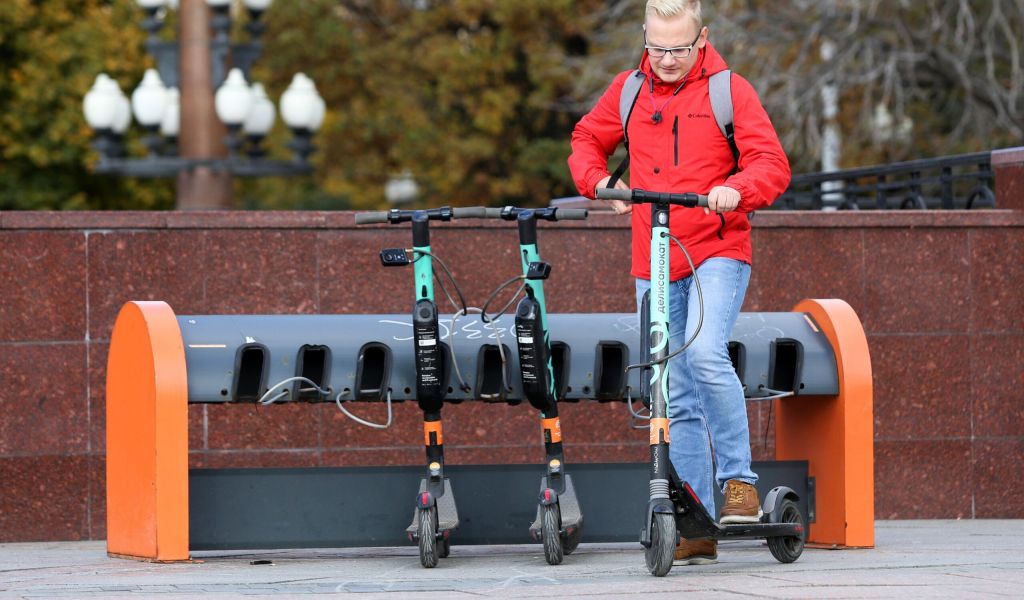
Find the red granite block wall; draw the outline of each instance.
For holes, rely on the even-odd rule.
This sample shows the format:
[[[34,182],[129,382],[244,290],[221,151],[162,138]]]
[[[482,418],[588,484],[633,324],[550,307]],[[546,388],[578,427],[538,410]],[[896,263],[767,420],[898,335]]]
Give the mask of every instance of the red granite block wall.
[[[381,270],[376,254],[382,246],[407,246],[407,229],[355,228],[349,213],[0,213],[0,482],[0,541],[104,539],[105,362],[113,320],[124,300],[164,299],[180,314],[404,312],[410,307],[406,269]],[[785,311],[807,296],[848,300],[865,323],[874,368],[875,405],[876,503],[878,518],[1024,517],[1024,482],[1014,475],[1024,464],[1024,410],[1019,398],[1024,360],[1024,211],[761,214],[754,217],[754,271],[744,311]],[[422,462],[420,416],[414,403],[396,405],[395,425],[385,433],[355,425],[331,405],[191,406],[189,410],[190,464],[194,467],[392,465]],[[611,214],[595,214],[586,222],[543,227],[540,244],[555,270],[547,292],[552,311],[623,312],[633,309],[627,223]],[[542,457],[536,413],[528,407],[466,403],[445,408],[446,457],[454,464],[538,462]],[[514,228],[497,223],[436,227],[432,249],[448,262],[470,298],[477,299],[518,270]],[[570,462],[644,461],[647,432],[630,430],[624,404],[564,404],[562,420]],[[755,459],[772,459],[775,450],[767,404],[748,404]],[[358,405],[368,418],[383,419],[383,406]]]

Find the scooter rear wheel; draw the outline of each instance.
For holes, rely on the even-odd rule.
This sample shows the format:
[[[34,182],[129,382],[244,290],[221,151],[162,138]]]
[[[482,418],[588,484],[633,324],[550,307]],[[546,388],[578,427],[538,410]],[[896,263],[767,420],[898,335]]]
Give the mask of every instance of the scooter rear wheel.
[[[420,517],[418,531],[418,538],[420,561],[423,567],[428,568],[434,568],[438,563],[439,557],[437,549],[437,524],[436,507],[429,507],[431,508],[420,509]]]
[[[801,555],[805,545],[804,536],[780,536],[767,538],[768,547],[772,554],[780,563],[792,563]],[[777,522],[784,523],[798,523],[803,525],[803,517],[797,504],[790,499],[785,499],[779,505]]]
[[[654,576],[661,577],[666,575],[672,568],[676,543],[676,525],[673,515],[660,513],[653,514],[651,537],[651,546],[645,549],[645,559],[648,569]]]
[[[560,534],[560,513],[557,504],[542,506],[542,537],[545,556],[548,563],[552,565],[556,565],[561,564],[563,557],[563,551],[562,542]]]

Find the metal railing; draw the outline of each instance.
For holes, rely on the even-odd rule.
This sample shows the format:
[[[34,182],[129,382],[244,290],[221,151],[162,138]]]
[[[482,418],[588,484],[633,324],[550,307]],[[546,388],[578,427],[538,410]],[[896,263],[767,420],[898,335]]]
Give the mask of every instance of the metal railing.
[[[771,205],[770,210],[846,210],[885,209],[970,209],[995,207],[994,174],[991,165],[991,151],[982,152],[851,169],[794,176],[787,191]],[[611,209],[604,203],[595,203],[582,196],[551,199],[550,206],[587,208],[591,210]]]
[[[793,210],[931,209],[955,209],[994,208],[996,204],[993,188],[994,177],[991,165],[991,152],[975,153],[852,169],[795,176],[786,192],[772,205],[772,209]]]

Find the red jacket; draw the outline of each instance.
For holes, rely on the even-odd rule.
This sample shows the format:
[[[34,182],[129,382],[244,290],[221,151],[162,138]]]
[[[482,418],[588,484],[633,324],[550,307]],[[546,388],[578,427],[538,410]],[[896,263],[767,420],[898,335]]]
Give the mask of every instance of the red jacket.
[[[640,67],[648,77],[641,89],[628,124],[630,161],[629,186],[651,191],[708,193],[713,186],[724,185],[739,191],[741,198],[736,211],[724,213],[724,228],[718,215],[699,208],[671,207],[670,230],[684,244],[697,266],[710,257],[726,257],[751,263],[750,225],[747,213],[769,206],[788,186],[791,174],[787,159],[770,120],[751,84],[737,74],[732,75],[735,141],[740,152],[738,173],[730,175],[735,163],[728,143],[716,124],[710,104],[707,77],[728,67],[709,42],[701,52],[677,96],[671,96],[680,83],[664,83],[653,74],[645,52]],[[618,104],[624,81],[631,71],[618,74],[594,108],[578,122],[572,136],[572,153],[567,161],[580,194],[592,199],[597,182],[608,175],[608,158],[624,138]],[[632,213],[632,275],[650,279],[650,210],[645,205],[636,205]],[[677,280],[690,275],[690,268],[676,245],[670,244],[671,280]],[[651,119],[656,107],[662,107],[662,120],[657,124]],[[648,82],[654,81],[653,101]]]

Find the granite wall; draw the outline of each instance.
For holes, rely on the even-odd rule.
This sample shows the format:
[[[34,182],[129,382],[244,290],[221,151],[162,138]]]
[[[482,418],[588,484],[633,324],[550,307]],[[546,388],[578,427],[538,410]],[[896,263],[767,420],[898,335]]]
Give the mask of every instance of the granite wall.
[[[405,312],[410,306],[407,269],[381,269],[376,254],[382,246],[408,246],[408,231],[400,228],[355,228],[352,213],[100,213],[6,212],[0,220],[0,541],[104,539],[105,535],[104,448],[104,378],[109,336],[118,310],[125,300],[164,299],[180,314]],[[865,324],[874,368],[875,404],[876,503],[878,518],[1024,518],[1024,404],[1020,401],[1024,369],[1024,151],[1010,151],[996,159],[999,206],[1018,210],[831,213],[759,213],[754,220],[754,271],[744,311],[785,311],[804,298],[842,298],[852,305]],[[421,464],[420,416],[414,403],[397,405],[394,426],[386,433],[355,425],[332,405],[194,406],[189,408],[191,466],[333,466]],[[621,217],[597,212],[583,223],[546,224],[541,231],[542,250],[556,268],[546,290],[552,312],[632,311],[628,225]],[[542,459],[536,413],[527,406],[464,404],[445,408],[446,456],[451,464],[532,463]],[[478,299],[517,270],[515,229],[502,223],[463,222],[435,228],[433,250],[446,259],[470,298]],[[645,461],[647,432],[630,430],[624,404],[564,404],[562,418],[569,462]],[[749,414],[755,459],[771,459],[775,450],[766,403],[750,403]],[[383,406],[358,405],[371,418],[383,418]]]

